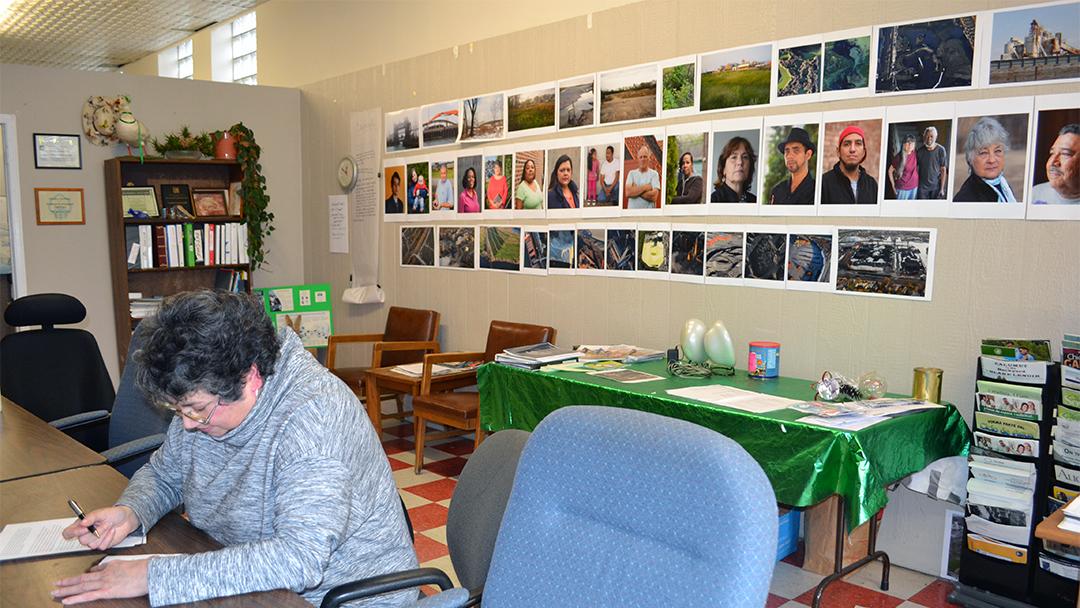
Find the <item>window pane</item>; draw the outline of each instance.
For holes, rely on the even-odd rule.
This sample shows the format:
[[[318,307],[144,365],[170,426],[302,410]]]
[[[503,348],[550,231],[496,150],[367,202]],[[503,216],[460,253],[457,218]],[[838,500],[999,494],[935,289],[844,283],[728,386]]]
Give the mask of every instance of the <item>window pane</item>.
[[[232,22],[232,33],[234,37],[238,35],[256,28],[256,15],[254,11],[238,18]]]
[[[232,44],[232,54],[234,58],[251,53],[256,51],[256,31],[252,30],[238,36],[233,37]]]
[[[177,77],[181,79],[193,79],[193,61],[190,55],[179,60],[177,64]]]
[[[178,61],[191,57],[193,53],[192,41],[190,39],[177,46],[177,55]]]

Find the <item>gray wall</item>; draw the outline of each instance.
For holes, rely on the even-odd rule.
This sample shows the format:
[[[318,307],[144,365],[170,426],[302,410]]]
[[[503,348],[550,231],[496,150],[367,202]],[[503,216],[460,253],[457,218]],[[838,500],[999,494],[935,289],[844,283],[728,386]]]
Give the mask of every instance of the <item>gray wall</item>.
[[[877,369],[895,392],[909,392],[915,365],[944,368],[944,394],[970,421],[978,339],[995,336],[1046,337],[1058,342],[1063,332],[1080,327],[1080,267],[1073,258],[1080,239],[1080,222],[920,219],[709,217],[707,223],[775,223],[938,228],[933,301],[928,303],[828,294],[595,277],[535,277],[493,272],[464,272],[398,267],[398,224],[382,225],[378,276],[390,304],[436,309],[442,313],[444,349],[482,349],[489,320],[501,319],[554,325],[563,344],[625,342],[658,348],[676,343],[685,318],[724,319],[736,342],[738,359],[744,362],[749,340],[777,340],[783,343],[783,374],[810,379],[829,369],[850,375]],[[881,0],[810,1],[755,0],[745,1],[652,0],[595,13],[591,30],[581,17],[481,41],[455,58],[449,49],[303,86],[304,195],[311,201],[339,192],[330,170],[348,150],[348,112],[377,106],[389,111],[683,55],[830,31],[1022,4],[1014,1],[892,2]],[[305,278],[311,282],[331,282],[335,289],[335,326],[338,332],[381,331],[387,308],[341,304],[337,295],[347,286],[349,256],[328,253],[327,213],[323,204],[305,207]],[[888,513],[883,544],[897,552],[902,564],[937,573],[944,507],[927,499],[903,497]],[[709,115],[708,119],[1052,93],[1080,90],[1076,84],[955,92],[768,108]],[[693,117],[647,124],[670,124],[700,120]],[[894,512],[903,516],[902,521],[888,521]]]
[[[19,177],[28,293],[66,292],[80,299],[89,311],[83,327],[95,334],[115,383],[118,377],[112,290],[109,269],[103,161],[128,152],[124,146],[97,147],[82,139],[82,171],[34,169],[33,132],[82,134],[81,109],[87,96],[128,94],[131,98],[133,112],[156,137],[188,125],[194,131],[224,129],[241,120],[253,130],[262,149],[262,162],[277,228],[268,240],[267,264],[252,277],[255,286],[298,283],[303,281],[299,91],[290,89],[188,81],[102,72],[86,72],[0,64],[0,113],[15,114],[18,133]],[[36,226],[34,206],[34,187],[83,187],[87,224],[75,226]]]

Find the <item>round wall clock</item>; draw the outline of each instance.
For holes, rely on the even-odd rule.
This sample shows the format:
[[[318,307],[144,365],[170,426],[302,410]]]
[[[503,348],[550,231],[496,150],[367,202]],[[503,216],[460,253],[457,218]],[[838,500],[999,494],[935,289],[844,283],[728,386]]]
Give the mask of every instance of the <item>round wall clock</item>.
[[[343,190],[350,193],[355,186],[357,179],[357,166],[355,162],[351,157],[347,156],[340,161],[337,170],[337,179]]]

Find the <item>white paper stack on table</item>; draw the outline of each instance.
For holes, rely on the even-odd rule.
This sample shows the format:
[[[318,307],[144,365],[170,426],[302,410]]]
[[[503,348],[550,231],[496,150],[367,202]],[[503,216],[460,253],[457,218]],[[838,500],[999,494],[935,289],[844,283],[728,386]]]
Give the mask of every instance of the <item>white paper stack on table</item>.
[[[469,361],[465,362],[450,364],[432,364],[431,375],[433,377],[445,376],[472,370],[479,366],[483,362],[479,361]],[[423,363],[414,363],[394,366],[391,371],[404,375],[418,378],[422,376],[423,372]]]
[[[66,540],[62,537],[62,530],[75,521],[73,517],[12,524],[6,525],[0,533],[0,561],[87,551],[91,551],[76,539]],[[145,535],[132,534],[114,547],[119,548],[141,545],[147,541]]]
[[[624,344],[616,345],[579,345],[576,349],[580,356],[580,360],[607,360],[622,361],[628,363],[636,363],[657,360],[664,358],[665,352],[660,350],[650,349]]]
[[[577,351],[556,346],[548,342],[506,349],[501,353],[496,354],[495,361],[507,365],[524,369],[538,369],[545,365],[558,362],[578,359],[580,355]]]
[[[791,405],[791,409],[809,414],[797,420],[799,422],[841,430],[858,431],[893,417],[909,413],[945,407],[939,404],[908,398],[885,398],[879,399],[845,402],[840,403],[815,401],[805,402],[797,402]]]
[[[798,402],[791,399],[749,391],[723,385],[705,385],[699,386],[668,390],[667,393],[675,396],[697,400],[754,413],[759,413],[787,408]]]

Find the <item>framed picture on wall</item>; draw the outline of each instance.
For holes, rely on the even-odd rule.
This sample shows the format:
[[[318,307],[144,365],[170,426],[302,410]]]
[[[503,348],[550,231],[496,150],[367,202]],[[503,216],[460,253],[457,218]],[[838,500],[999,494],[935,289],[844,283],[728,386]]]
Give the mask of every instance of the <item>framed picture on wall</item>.
[[[80,188],[35,188],[36,214],[37,225],[58,225],[85,224],[84,199],[84,191]]]
[[[33,133],[34,147],[35,169],[81,169],[81,143],[80,136],[76,134],[65,134]]]

